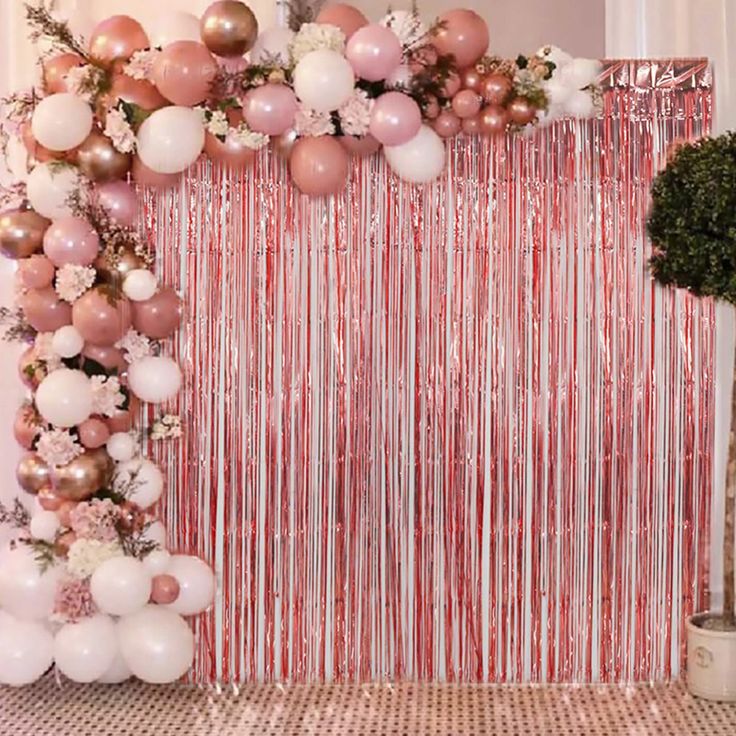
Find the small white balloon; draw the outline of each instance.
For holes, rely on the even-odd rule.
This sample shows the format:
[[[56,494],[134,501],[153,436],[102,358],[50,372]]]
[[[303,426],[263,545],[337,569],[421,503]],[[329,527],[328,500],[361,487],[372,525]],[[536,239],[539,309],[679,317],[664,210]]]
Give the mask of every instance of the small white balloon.
[[[162,495],[164,482],[162,473],[158,466],[146,458],[137,458],[118,464],[113,480],[113,489],[117,492],[125,495],[128,500],[138,505],[141,509],[145,509],[156,503]]]
[[[61,567],[54,565],[42,571],[30,547],[24,544],[17,544],[16,548],[7,548],[0,556],[0,606],[13,616],[25,620],[41,620],[49,617],[53,611],[57,587],[61,577]]]
[[[581,58],[574,59],[561,70],[559,77],[562,83],[575,90],[580,90],[590,85],[596,81],[601,71],[602,67],[599,61],[591,59]]]
[[[36,393],[36,406],[41,416],[49,423],[58,427],[67,428],[80,424],[91,416],[93,405],[92,388],[88,377],[81,371],[63,368],[50,373],[40,384]]]
[[[151,594],[152,580],[150,574],[141,561],[133,557],[119,556],[107,560],[100,565],[91,576],[90,587],[92,598],[101,612],[116,616],[128,615],[139,610],[148,603]]]
[[[30,533],[33,538],[50,543],[54,541],[60,528],[60,523],[56,513],[48,510],[45,510],[35,513],[30,522]]]
[[[134,675],[145,682],[153,684],[163,684],[176,681],[185,674],[192,664],[194,653],[194,635],[184,619],[174,612],[161,606],[149,605],[138,612],[123,618],[118,622],[118,637],[122,656]]]
[[[118,648],[112,664],[109,668],[97,681],[102,684],[120,684],[128,680],[133,675]]]
[[[123,291],[128,298],[133,301],[145,301],[153,297],[157,290],[158,284],[156,277],[152,272],[146,269],[134,269],[128,274],[123,283]]]
[[[181,11],[173,11],[164,13],[156,12],[154,17],[150,23],[145,25],[151,48],[163,47],[178,41],[195,41],[201,44],[200,20],[193,14]]]
[[[442,172],[445,166],[446,151],[443,141],[431,127],[423,125],[415,137],[406,143],[396,146],[385,146],[384,151],[387,161],[392,170],[401,178],[411,183],[427,183],[437,178]]]
[[[33,135],[39,144],[53,151],[68,151],[80,145],[89,135],[92,129],[94,119],[92,110],[88,103],[78,96],[68,93],[51,94],[39,102],[36,106],[33,114],[31,126]]]
[[[82,683],[89,683],[99,679],[109,670],[113,663],[118,649],[115,624],[109,616],[99,614],[75,623],[66,624],[57,632],[54,642],[54,658],[58,669],[71,680]]]
[[[197,160],[204,147],[205,139],[205,131],[202,114],[193,108],[177,106],[169,106],[153,112],[139,128],[137,138],[138,155],[144,164],[157,173],[168,174],[178,173],[186,169]]]
[[[132,459],[135,455],[137,450],[137,446],[135,441],[131,434],[122,432],[111,435],[106,444],[106,448],[108,453],[112,459],[118,462],[124,462]]]
[[[565,111],[573,117],[583,119],[594,116],[595,108],[591,95],[584,91],[574,91],[567,100],[565,104]]]
[[[349,61],[340,53],[327,49],[321,49],[306,54],[295,67],[293,76],[294,90],[298,98],[308,107],[318,112],[325,113],[336,110],[353,95],[355,84],[354,71]]]
[[[167,531],[165,525],[159,521],[154,521],[148,525],[142,533],[141,536],[143,540],[151,542],[159,549],[166,549]]]
[[[554,76],[553,78],[544,83],[544,89],[551,107],[558,107],[565,104],[574,90],[570,86],[563,83],[558,76]]]
[[[128,373],[129,386],[134,394],[142,401],[155,404],[161,403],[175,396],[181,388],[182,378],[181,370],[176,362],[171,358],[160,356],[149,356],[136,361],[130,365]]]
[[[214,600],[216,586],[215,575],[210,566],[197,557],[182,555],[173,555],[166,573],[175,577],[180,586],[180,592],[176,601],[165,606],[182,615],[188,616],[197,614],[207,610]]]
[[[52,341],[52,350],[63,358],[71,358],[80,354],[84,346],[84,339],[77,329],[71,325],[67,325],[60,328],[55,332]]]
[[[35,166],[29,175],[27,181],[27,197],[33,209],[41,215],[49,219],[59,219],[73,215],[69,202],[71,196],[80,189],[81,178],[78,169],[70,165],[53,165],[53,163],[43,163]]]
[[[152,576],[163,574],[167,571],[169,565],[172,557],[170,553],[164,549],[160,549],[151,552],[143,558],[143,563],[144,565]]]
[[[39,679],[53,664],[54,639],[48,629],[42,623],[20,620],[5,612],[0,611],[0,684],[17,687],[28,685]]]
[[[295,35],[294,31],[287,28],[277,26],[266,29],[259,34],[257,39],[250,51],[250,64],[273,63],[286,67],[290,65],[290,55],[289,46]]]

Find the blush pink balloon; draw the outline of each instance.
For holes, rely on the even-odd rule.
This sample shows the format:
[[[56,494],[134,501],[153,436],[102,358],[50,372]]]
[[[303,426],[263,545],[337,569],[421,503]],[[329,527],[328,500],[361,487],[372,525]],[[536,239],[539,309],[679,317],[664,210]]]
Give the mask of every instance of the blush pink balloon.
[[[453,111],[458,118],[463,119],[474,117],[479,113],[482,105],[482,98],[477,92],[467,89],[458,92],[454,97],[452,101],[452,107]]]
[[[167,605],[175,602],[179,596],[180,592],[180,584],[174,576],[166,574],[154,576],[152,582],[151,601],[160,605]]]
[[[432,126],[439,136],[443,138],[450,138],[456,136],[461,130],[461,119],[451,111],[447,110],[442,110],[438,117],[433,121]]]
[[[333,136],[299,138],[293,149],[289,163],[292,177],[297,187],[305,194],[315,196],[338,194],[346,185],[349,169],[349,157],[343,146]]]
[[[453,56],[457,67],[462,68],[468,67],[474,64],[481,58],[488,48],[489,42],[489,31],[486,23],[481,16],[472,10],[464,9],[453,9],[441,15],[438,20],[437,30],[432,38],[432,43],[441,54]]]
[[[123,355],[122,351],[114,347],[86,344],[82,351],[82,356],[98,363],[108,370],[116,370],[121,373],[127,370],[128,365]]]
[[[217,64],[214,57],[204,44],[194,41],[177,41],[165,47],[155,60],[152,72],[152,80],[162,95],[176,105],[185,106],[193,106],[203,101],[209,94],[211,86],[217,73]]]
[[[32,289],[41,289],[51,285],[53,281],[55,273],[55,269],[52,263],[46,256],[39,254],[35,254],[27,258],[19,260],[19,277],[24,287]]]
[[[358,77],[370,81],[379,81],[388,78],[401,63],[403,54],[401,44],[397,36],[390,28],[377,24],[369,24],[357,30],[348,41],[346,52],[346,56]]]
[[[86,292],[75,302],[72,308],[72,323],[86,342],[94,345],[105,346],[112,346],[123,337],[131,326],[131,312],[130,303],[126,297],[118,297],[111,299],[97,287]]]
[[[152,297],[145,301],[132,302],[132,324],[138,332],[152,339],[163,339],[172,335],[179,327],[181,322],[183,305],[181,299],[171,287],[163,287]]]
[[[372,135],[368,134],[362,137],[350,136],[340,136],[339,141],[347,151],[353,155],[360,157],[368,156],[376,152],[380,149],[381,145]]]
[[[110,431],[107,425],[103,420],[95,418],[90,418],[78,426],[78,430],[80,442],[85,448],[94,449],[101,447],[106,443],[110,436]]]
[[[243,115],[248,125],[252,130],[271,136],[278,136],[284,133],[293,125],[298,107],[297,99],[293,91],[285,85],[269,83],[249,91],[246,95],[243,102]]]
[[[119,410],[111,417],[107,417],[105,420],[111,434],[130,431],[136,420],[140,411],[140,402],[132,393],[129,398],[129,405],[127,410]]]
[[[135,190],[125,182],[120,180],[99,184],[95,188],[97,202],[115,224],[125,227],[130,227],[136,222],[138,207],[138,203]]]
[[[156,172],[145,165],[137,155],[134,155],[131,171],[133,179],[137,185],[148,187],[155,189],[166,189],[174,186],[181,180],[181,174],[165,174]]]
[[[255,151],[237,140],[237,139],[229,135],[224,142],[210,133],[206,131],[204,151],[207,156],[212,160],[224,165],[230,166],[234,169],[242,169],[251,164],[255,158]]]
[[[154,111],[167,105],[168,101],[153,84],[146,80],[135,79],[125,74],[118,74],[113,77],[110,91],[106,95],[109,105],[114,106],[118,100],[123,100],[134,104],[146,111]]]
[[[409,141],[419,132],[422,122],[421,111],[414,99],[400,92],[392,91],[378,97],[373,108],[369,129],[374,138],[384,145],[391,146],[401,145]]]
[[[455,72],[451,71],[446,78],[442,88],[442,93],[446,99],[451,99],[460,91],[462,84],[461,77]]]
[[[134,19],[125,15],[115,15],[104,20],[97,24],[93,30],[89,43],[90,56],[96,61],[104,66],[111,66],[115,61],[128,59],[137,51],[146,49],[150,46],[150,42],[142,26]]]
[[[74,67],[84,65],[85,61],[81,56],[75,53],[68,52],[51,57],[42,62],[42,68],[44,88],[48,94],[63,93],[68,92],[68,89],[65,78],[69,71]]]
[[[476,116],[471,118],[467,118],[462,121],[462,129],[465,134],[470,135],[478,135],[482,133],[480,118],[477,114]]]
[[[98,234],[86,220],[78,217],[66,217],[54,221],[45,233],[43,246],[45,254],[57,268],[67,264],[86,266],[92,264],[98,255],[100,242]]]
[[[317,16],[316,21],[317,23],[334,25],[341,29],[345,35],[346,39],[350,39],[355,32],[360,28],[368,24],[368,20],[362,12],[353,6],[341,3],[337,3],[324,6]]]
[[[14,423],[14,436],[19,445],[25,449],[30,450],[34,440],[41,430],[41,427],[34,420],[34,412],[27,407],[20,407],[16,413]]]
[[[30,289],[19,298],[19,306],[23,310],[25,318],[33,328],[39,332],[53,332],[62,327],[71,323],[72,311],[71,305],[59,299],[55,289],[51,286],[41,289]]]

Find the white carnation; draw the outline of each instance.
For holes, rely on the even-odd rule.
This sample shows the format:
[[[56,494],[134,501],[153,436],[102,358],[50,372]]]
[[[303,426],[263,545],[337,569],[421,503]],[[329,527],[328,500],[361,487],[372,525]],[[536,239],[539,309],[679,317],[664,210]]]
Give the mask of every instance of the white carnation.
[[[291,41],[289,47],[292,63],[296,64],[305,56],[313,51],[325,49],[332,50],[342,54],[345,50],[346,37],[341,29],[329,24],[307,23],[302,25],[300,29]]]
[[[76,439],[66,430],[62,429],[53,429],[42,432],[39,436],[36,449],[37,453],[46,464],[53,467],[57,467],[66,465],[83,453],[83,449],[78,443]]]
[[[331,114],[327,113],[318,112],[304,106],[301,104],[296,114],[294,127],[298,135],[302,137],[315,137],[325,135],[334,135],[335,129]]]
[[[134,53],[127,64],[123,67],[123,73],[132,78],[138,80],[147,80],[151,78],[153,67],[157,57],[161,53],[153,48],[152,50],[141,50]]]
[[[226,137],[230,128],[228,118],[226,113],[221,110],[214,110],[210,115],[209,120],[206,124],[207,131],[214,136],[221,137]]]
[[[374,102],[364,90],[356,89],[351,97],[343,104],[339,110],[342,132],[347,135],[360,136],[365,135],[368,131],[371,119],[371,114]]]
[[[95,375],[90,378],[93,403],[93,413],[110,417],[114,416],[117,411],[125,402],[125,396],[121,390],[120,380],[114,376]]]
[[[253,150],[258,150],[268,145],[270,139],[268,135],[253,131],[243,122],[238,127],[229,129],[228,135],[241,144]]]
[[[123,556],[124,552],[119,542],[104,542],[92,539],[77,539],[70,547],[67,560],[67,571],[72,575],[78,578],[89,578],[103,562],[118,556]]]
[[[116,108],[112,108],[107,111],[105,128],[104,133],[111,141],[116,150],[122,153],[133,153],[136,149],[137,143],[135,134],[129,123],[123,111]]]
[[[74,303],[78,299],[93,285],[96,277],[96,270],[90,266],[83,266],[72,264],[65,264],[57,271],[55,288],[59,298],[70,303]]]
[[[152,354],[151,340],[148,337],[141,334],[132,328],[130,328],[123,338],[116,343],[115,347],[124,351],[125,362],[132,363]]]

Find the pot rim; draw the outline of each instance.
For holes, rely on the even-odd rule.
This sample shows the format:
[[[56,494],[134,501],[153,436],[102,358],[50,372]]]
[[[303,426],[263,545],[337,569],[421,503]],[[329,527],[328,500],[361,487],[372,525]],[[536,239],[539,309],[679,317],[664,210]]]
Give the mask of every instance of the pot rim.
[[[693,614],[687,618],[686,626],[689,634],[695,634],[700,637],[724,640],[736,643],[736,630],[730,631],[721,631],[706,629],[699,625],[702,621],[713,618],[722,618],[722,612],[703,611]]]

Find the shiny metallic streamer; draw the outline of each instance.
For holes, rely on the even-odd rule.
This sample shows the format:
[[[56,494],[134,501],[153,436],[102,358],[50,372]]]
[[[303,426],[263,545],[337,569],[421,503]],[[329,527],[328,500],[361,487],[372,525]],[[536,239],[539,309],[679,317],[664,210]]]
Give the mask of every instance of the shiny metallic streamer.
[[[145,197],[145,225],[157,242],[162,275],[186,295],[186,325],[176,347],[188,380],[177,406],[187,425],[182,446],[156,451],[168,474],[167,516],[173,548],[193,551],[216,564],[221,583],[215,611],[199,622],[195,681],[443,679],[454,681],[604,681],[668,679],[681,669],[684,617],[706,600],[713,437],[714,311],[711,303],[655,287],[646,267],[649,248],[644,235],[649,186],[672,141],[696,138],[710,129],[712,94],[710,72],[704,60],[606,62],[603,115],[592,121],[564,121],[530,135],[490,140],[459,138],[450,145],[446,176],[423,189],[400,183],[379,156],[355,162],[346,194],[331,200],[310,200],[293,191],[283,162],[269,151],[244,173],[233,173],[203,161],[175,193]]]

